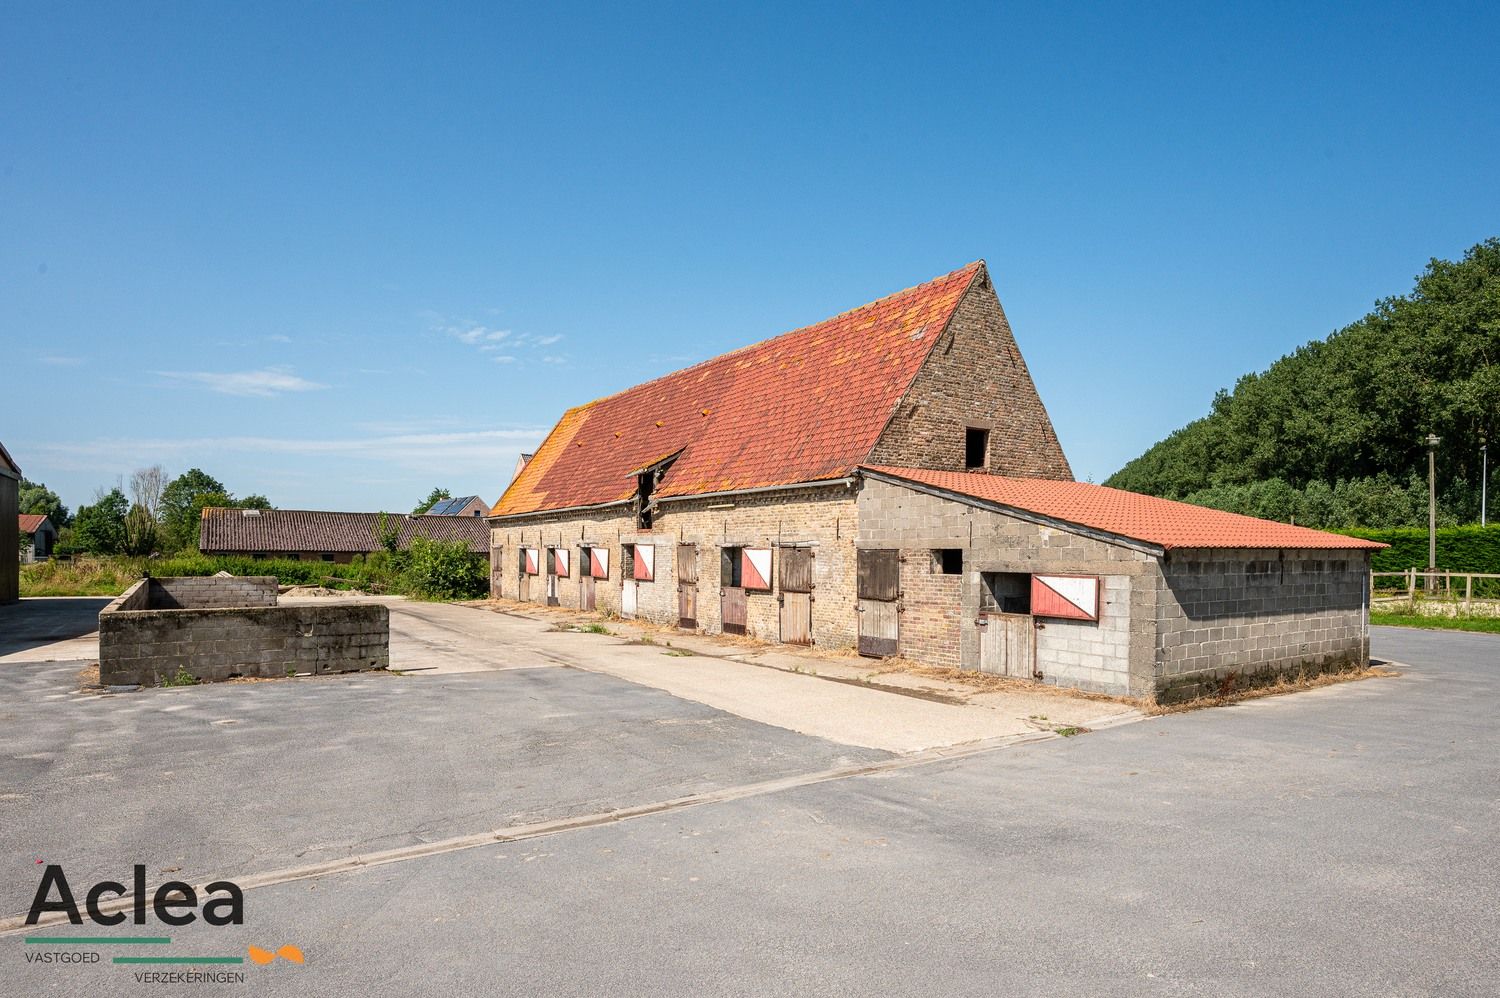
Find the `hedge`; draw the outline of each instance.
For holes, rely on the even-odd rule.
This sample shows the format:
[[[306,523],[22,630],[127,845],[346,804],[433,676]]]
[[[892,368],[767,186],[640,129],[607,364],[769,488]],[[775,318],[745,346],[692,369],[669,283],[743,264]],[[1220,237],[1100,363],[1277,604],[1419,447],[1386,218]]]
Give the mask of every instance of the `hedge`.
[[[1500,574],[1500,524],[1483,527],[1475,526],[1442,527],[1436,531],[1438,568],[1453,571]],[[1372,558],[1372,570],[1380,572],[1403,571],[1412,568],[1426,568],[1428,558],[1428,531],[1424,528],[1403,527],[1384,529],[1349,529],[1335,532],[1388,544],[1389,548],[1376,552]]]

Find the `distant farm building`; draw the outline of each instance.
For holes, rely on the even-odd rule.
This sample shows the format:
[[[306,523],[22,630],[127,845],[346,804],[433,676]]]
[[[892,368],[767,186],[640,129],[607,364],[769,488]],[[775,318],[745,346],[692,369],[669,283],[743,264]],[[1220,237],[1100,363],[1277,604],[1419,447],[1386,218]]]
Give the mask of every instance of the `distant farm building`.
[[[22,562],[33,562],[50,558],[58,538],[58,531],[48,516],[40,514],[20,514],[18,518],[19,532],[21,543],[20,558]]]
[[[465,496],[440,501],[425,511],[423,515],[434,516],[465,516],[482,517],[487,515],[490,507],[478,496]]]
[[[1367,660],[1368,542],[1076,483],[982,262],[977,262],[937,280],[567,411],[494,507],[490,525],[492,593],[506,598],[610,611],[685,628],[839,648],[1106,692],[1187,697],[1225,678],[1356,665]]]
[[[0,530],[0,604],[15,602],[19,597],[19,533],[15,529]],[[18,522],[19,485],[21,477],[21,471],[0,442],[0,523],[7,524]]]
[[[263,510],[205,507],[200,524],[199,549],[206,554],[348,563],[354,556],[383,550],[381,513],[288,510]],[[415,537],[444,541],[462,541],[473,553],[482,555],[488,550],[488,529],[484,520],[473,516],[385,514],[385,530],[396,532],[398,548],[406,549]]]

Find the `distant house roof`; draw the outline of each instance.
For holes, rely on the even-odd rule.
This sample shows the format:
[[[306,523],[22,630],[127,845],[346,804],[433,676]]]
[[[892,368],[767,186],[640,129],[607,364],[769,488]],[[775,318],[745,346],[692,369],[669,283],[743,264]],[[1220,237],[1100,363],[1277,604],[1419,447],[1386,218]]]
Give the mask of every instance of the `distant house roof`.
[[[945,492],[1154,545],[1165,550],[1177,548],[1246,548],[1378,550],[1387,546],[1379,543],[1250,517],[1086,483],[1005,477],[985,474],[950,472],[896,467],[874,466],[864,469],[881,476],[913,482]]]
[[[34,534],[46,523],[51,526],[49,517],[43,514],[19,514],[19,531],[29,534]]]
[[[468,507],[472,505],[480,507],[486,506],[480,496],[465,496],[440,501],[427,510],[424,515],[462,515]]]
[[[204,509],[200,525],[200,550],[207,553],[226,552],[301,552],[368,553],[382,548],[378,535],[380,513],[285,510],[254,511],[211,507]],[[486,553],[489,548],[489,532],[484,518],[466,517],[388,514],[387,524],[398,531],[399,547],[406,548],[414,536],[447,541],[463,540],[474,553]]]
[[[962,296],[985,265],[977,263],[813,325],[728,353],[605,398],[568,410],[497,502],[493,514],[509,515],[629,500],[638,487],[633,473],[676,456],[656,490],[658,496],[679,496],[839,479],[866,460],[899,402],[945,329]]]
[[[17,479],[23,476],[21,470],[16,464],[4,447],[3,443],[0,443],[0,475]]]

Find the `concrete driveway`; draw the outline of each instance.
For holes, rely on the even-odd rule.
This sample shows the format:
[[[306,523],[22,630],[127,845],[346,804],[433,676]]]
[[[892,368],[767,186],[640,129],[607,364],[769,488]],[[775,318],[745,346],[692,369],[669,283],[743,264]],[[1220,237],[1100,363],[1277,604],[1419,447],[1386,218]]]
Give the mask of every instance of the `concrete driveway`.
[[[171,955],[232,955],[291,942],[307,953],[306,964],[236,965],[255,994],[708,994],[1491,995],[1500,988],[1494,955],[1500,724],[1486,705],[1500,693],[1500,639],[1491,636],[1376,630],[1376,654],[1410,663],[1400,676],[992,750],[898,756],[795,734],[601,674],[547,666],[421,677],[363,675],[82,698],[68,692],[75,663],[8,663],[0,669],[0,854],[11,858],[0,888],[0,915],[21,912],[38,882],[36,860],[61,863],[76,882],[128,875],[130,863],[149,863],[152,880],[227,876],[247,885],[245,925],[171,929]],[[104,962],[92,966],[26,963],[25,931],[0,934],[0,993],[136,994],[135,969]],[[97,935],[98,927],[60,927],[48,935]]]

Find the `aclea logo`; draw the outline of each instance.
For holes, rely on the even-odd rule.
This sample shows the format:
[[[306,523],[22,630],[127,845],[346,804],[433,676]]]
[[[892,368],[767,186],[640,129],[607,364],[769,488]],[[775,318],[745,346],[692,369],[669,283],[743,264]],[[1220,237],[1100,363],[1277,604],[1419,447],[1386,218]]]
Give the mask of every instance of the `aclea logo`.
[[[25,922],[28,926],[37,924],[45,913],[64,913],[71,924],[80,925],[83,921],[75,896],[60,865],[47,865]],[[199,898],[193,887],[180,881],[170,881],[159,885],[151,897],[150,907],[157,920],[169,926],[184,926],[198,919]],[[215,926],[243,924],[243,892],[237,884],[229,881],[217,881],[207,885],[201,914],[204,921]],[[84,908],[90,920],[104,926],[120,925],[127,918],[125,910],[106,912],[102,908],[111,899],[124,897],[127,892],[125,885],[114,881],[102,881],[91,886],[86,894]],[[147,891],[145,866],[137,864],[134,868],[131,888],[133,923],[140,926],[147,923]]]

